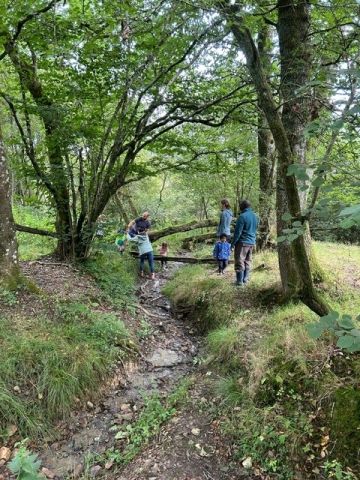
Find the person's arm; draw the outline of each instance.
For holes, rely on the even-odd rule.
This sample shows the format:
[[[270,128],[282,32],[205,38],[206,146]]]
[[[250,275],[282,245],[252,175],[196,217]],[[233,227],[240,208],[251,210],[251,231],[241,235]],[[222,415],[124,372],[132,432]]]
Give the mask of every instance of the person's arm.
[[[216,258],[217,258],[218,250],[218,244],[217,242],[214,246],[213,253],[213,257]]]
[[[233,247],[239,240],[243,230],[244,226],[244,220],[242,215],[240,215],[236,223],[233,241],[232,244]]]
[[[136,221],[135,219],[131,221],[128,225],[127,229],[129,230],[135,225]]]
[[[138,237],[136,236],[133,237],[129,235],[128,231],[127,234],[127,240],[131,242],[138,243]]]

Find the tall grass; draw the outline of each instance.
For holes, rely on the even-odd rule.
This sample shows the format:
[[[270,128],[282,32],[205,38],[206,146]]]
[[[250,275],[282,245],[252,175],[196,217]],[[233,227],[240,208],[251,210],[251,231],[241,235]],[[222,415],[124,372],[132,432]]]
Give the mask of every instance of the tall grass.
[[[129,336],[123,323],[113,315],[102,315],[95,313],[84,307],[83,315],[75,317],[67,313],[72,304],[67,304],[62,312],[60,307],[55,321],[42,317],[34,319],[19,320],[14,324],[8,320],[4,322],[0,334],[0,423],[3,428],[9,422],[19,424],[21,431],[34,433],[37,426],[67,415],[76,401],[94,393],[118,356],[126,353]]]

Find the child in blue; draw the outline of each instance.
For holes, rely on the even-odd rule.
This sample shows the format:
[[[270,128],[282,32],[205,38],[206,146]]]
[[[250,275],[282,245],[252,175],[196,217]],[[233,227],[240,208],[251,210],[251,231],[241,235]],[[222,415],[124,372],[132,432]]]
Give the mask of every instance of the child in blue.
[[[214,247],[213,254],[214,258],[218,260],[218,274],[223,274],[228,264],[229,259],[231,254],[231,246],[227,239],[227,235],[223,233],[220,237],[220,241],[216,242]]]

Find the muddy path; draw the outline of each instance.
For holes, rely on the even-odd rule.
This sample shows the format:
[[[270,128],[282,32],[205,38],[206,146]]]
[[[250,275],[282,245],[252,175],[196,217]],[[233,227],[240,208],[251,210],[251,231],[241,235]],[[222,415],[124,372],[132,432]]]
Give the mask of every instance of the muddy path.
[[[168,301],[161,292],[162,288],[178,267],[173,264],[170,269],[159,275],[155,281],[142,280],[137,289],[138,306],[135,313],[127,321],[129,329],[136,334],[140,348],[139,355],[136,360],[119,363],[110,382],[97,402],[89,402],[67,420],[58,425],[59,438],[55,441],[48,441],[39,452],[44,468],[43,473],[49,478],[110,478],[122,480],[167,480],[234,479],[249,478],[236,464],[229,463],[230,447],[223,443],[217,423],[213,422],[209,413],[212,407],[212,394],[206,386],[211,372],[201,370],[196,361],[202,342],[190,324],[174,315]],[[188,391],[189,399],[184,408],[162,427],[158,435],[127,465],[121,467],[114,462],[100,461],[108,450],[120,448],[115,436],[117,427],[123,428],[135,421],[144,404],[144,398],[156,393],[163,399],[179,384],[180,380],[190,376],[194,377],[193,387]]]

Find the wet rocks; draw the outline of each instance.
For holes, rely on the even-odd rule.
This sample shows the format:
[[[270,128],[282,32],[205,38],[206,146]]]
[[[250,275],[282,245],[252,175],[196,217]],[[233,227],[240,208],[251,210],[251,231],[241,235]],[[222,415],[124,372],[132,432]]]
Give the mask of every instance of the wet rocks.
[[[183,362],[183,358],[174,351],[167,349],[159,348],[145,359],[154,367],[171,367],[179,364]]]

